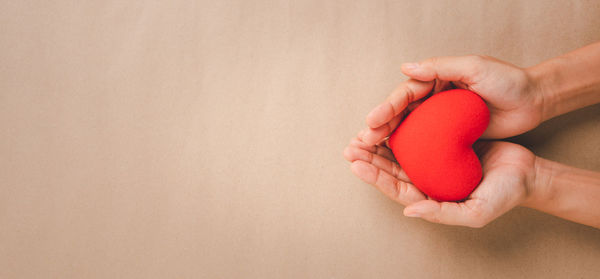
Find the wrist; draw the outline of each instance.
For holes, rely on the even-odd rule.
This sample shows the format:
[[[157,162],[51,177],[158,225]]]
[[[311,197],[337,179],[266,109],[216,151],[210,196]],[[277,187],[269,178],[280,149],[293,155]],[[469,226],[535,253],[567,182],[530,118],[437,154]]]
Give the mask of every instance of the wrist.
[[[556,87],[551,84],[554,82],[556,73],[553,63],[548,63],[548,62],[524,69],[529,79],[530,92],[534,97],[534,106],[537,106],[536,110],[540,115],[540,123],[556,116],[556,94],[555,89]]]
[[[530,81],[531,88],[539,100],[541,111],[541,122],[559,115],[593,104],[600,103],[600,59],[600,43],[596,43],[567,54],[551,59],[532,67],[525,69]]]
[[[552,187],[553,167],[553,162],[536,156],[532,172],[532,176],[527,186],[527,195],[524,201],[521,205],[527,207],[537,209],[542,209],[544,204],[547,204],[550,200],[554,199]]]
[[[536,157],[534,165],[534,174],[527,189],[527,196],[521,205],[576,222],[600,228],[600,205],[598,202],[600,199],[600,173],[579,169]]]

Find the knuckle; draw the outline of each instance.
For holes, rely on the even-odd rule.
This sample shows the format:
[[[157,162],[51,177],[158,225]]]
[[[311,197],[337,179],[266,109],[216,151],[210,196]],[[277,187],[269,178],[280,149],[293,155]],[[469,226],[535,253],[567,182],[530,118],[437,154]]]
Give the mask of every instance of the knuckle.
[[[471,55],[466,57],[469,65],[474,69],[478,69],[485,63],[487,59],[485,56],[481,55]]]
[[[470,55],[465,57],[465,71],[466,71],[465,75],[468,76],[473,76],[477,75],[483,71],[485,70],[485,66],[487,61],[487,57],[480,55]]]
[[[398,177],[400,174],[400,169],[398,165],[394,164],[392,164],[392,175],[396,177]]]
[[[439,56],[433,56],[435,57],[431,57],[423,61],[423,64],[431,65],[431,66],[435,67],[435,65],[439,62],[440,58]]]
[[[404,91],[406,95],[407,101],[407,105],[411,103],[415,100],[415,95],[416,95],[414,87],[416,81],[410,80],[412,81],[409,81],[404,84]]]
[[[371,162],[369,163],[373,162],[374,158],[374,154],[370,152],[366,151],[365,151],[367,155],[367,158],[368,162]]]
[[[380,185],[381,183],[381,175],[380,170],[379,168],[375,168],[374,181],[372,184],[375,185]]]
[[[486,60],[487,60],[488,56],[476,54],[477,55],[469,55],[468,57],[472,62],[476,63],[480,63]]]
[[[405,196],[406,190],[406,185],[404,185],[402,181],[396,180],[394,183],[396,194],[397,199],[400,200]]]

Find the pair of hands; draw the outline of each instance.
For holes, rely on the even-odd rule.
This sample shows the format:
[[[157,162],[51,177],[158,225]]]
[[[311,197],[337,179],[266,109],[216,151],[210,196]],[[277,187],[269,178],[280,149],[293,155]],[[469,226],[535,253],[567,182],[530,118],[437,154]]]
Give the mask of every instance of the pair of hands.
[[[534,128],[542,122],[544,117],[544,96],[536,82],[526,70],[490,57],[478,56],[466,56],[462,57],[441,57],[433,58],[417,63],[402,64],[402,72],[410,78],[398,86],[385,101],[370,112],[366,119],[368,127],[360,132],[357,137],[352,139],[344,151],[345,158],[352,163],[351,168],[354,174],[367,183],[371,184],[393,200],[405,205],[404,215],[411,217],[419,217],[432,222],[473,227],[481,227],[518,205],[526,203],[535,181],[536,156],[524,147],[511,143],[499,141],[478,141],[473,148],[481,160],[483,171],[483,179],[474,192],[464,202],[438,202],[427,197],[415,187],[395,160],[392,153],[385,144],[384,140],[398,125],[407,114],[429,96],[448,89],[461,88],[477,92],[486,102],[490,111],[490,123],[482,138],[491,139],[504,138],[520,134]]]

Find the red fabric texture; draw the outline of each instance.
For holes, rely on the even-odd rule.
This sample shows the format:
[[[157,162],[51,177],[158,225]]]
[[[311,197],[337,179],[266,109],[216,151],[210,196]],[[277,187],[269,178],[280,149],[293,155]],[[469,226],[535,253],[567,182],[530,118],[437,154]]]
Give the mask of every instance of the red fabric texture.
[[[392,134],[389,139],[389,145],[397,160],[415,186],[428,196],[439,201],[458,201],[466,199],[478,185],[482,178],[482,166],[472,147],[473,143],[479,138],[488,126],[490,113],[484,101],[474,92],[462,89],[455,89],[438,93],[426,100],[407,116]]]

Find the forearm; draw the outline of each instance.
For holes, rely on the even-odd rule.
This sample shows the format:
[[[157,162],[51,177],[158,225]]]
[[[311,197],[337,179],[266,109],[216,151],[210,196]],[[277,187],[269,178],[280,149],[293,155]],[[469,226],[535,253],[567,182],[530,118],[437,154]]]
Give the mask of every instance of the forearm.
[[[526,70],[536,85],[542,97],[542,120],[544,121],[559,115],[587,106],[600,103],[600,42],[598,42],[584,47],[558,57],[554,58],[532,67],[526,69]]]
[[[532,208],[566,219],[583,224],[595,227],[600,229],[600,173],[586,170],[579,169],[537,157],[535,167],[535,178],[529,190],[529,196],[523,206]]]

